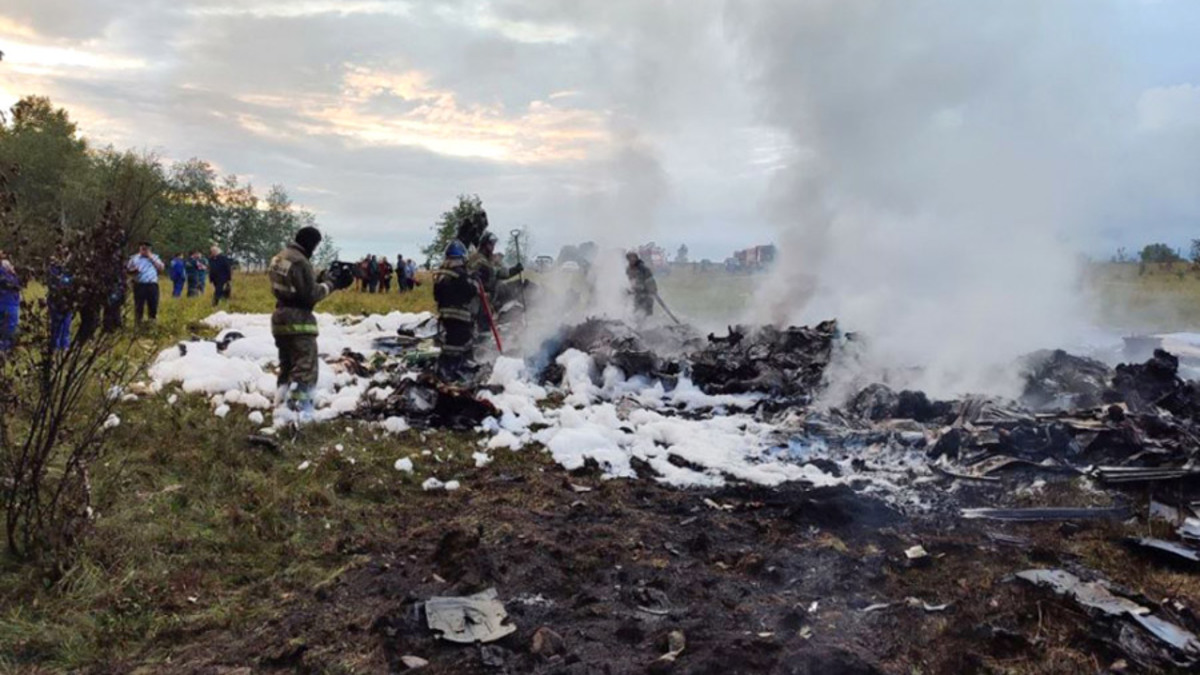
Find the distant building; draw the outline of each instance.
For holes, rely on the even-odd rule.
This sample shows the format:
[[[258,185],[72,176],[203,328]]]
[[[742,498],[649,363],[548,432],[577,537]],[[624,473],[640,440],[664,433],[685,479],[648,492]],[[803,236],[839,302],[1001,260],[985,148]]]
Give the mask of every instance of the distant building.
[[[777,250],[775,245],[769,244],[752,247],[735,252],[732,259],[737,269],[749,271],[760,270],[770,265],[775,261]]]
[[[655,270],[662,270],[669,267],[669,261],[665,249],[657,245],[653,242],[637,247],[638,256],[649,266]]]

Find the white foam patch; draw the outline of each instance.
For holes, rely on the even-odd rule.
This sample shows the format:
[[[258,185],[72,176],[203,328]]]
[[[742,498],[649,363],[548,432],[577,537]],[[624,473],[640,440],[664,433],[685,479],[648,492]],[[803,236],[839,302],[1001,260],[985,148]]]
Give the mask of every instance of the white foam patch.
[[[273,408],[276,391],[277,351],[271,331],[269,314],[237,314],[218,312],[205,319],[204,323],[220,330],[215,341],[185,342],[161,351],[150,368],[153,391],[160,391],[169,383],[178,383],[184,392],[204,394],[211,397],[214,412],[223,417],[234,404],[261,411]],[[371,357],[376,339],[394,336],[399,328],[414,329],[432,317],[431,313],[394,313],[347,319],[327,314],[316,314],[319,327],[318,348],[322,360],[318,366],[318,382],[312,397],[317,409],[313,421],[327,421],[355,410],[371,384],[368,379],[356,376],[335,362],[345,349]],[[295,422],[295,415],[281,409],[274,417],[275,425]],[[224,352],[217,351],[217,342],[235,332],[242,336],[229,342]],[[324,359],[334,359],[333,366]]]
[[[493,450],[517,450],[538,442],[566,469],[576,469],[593,459],[610,478],[635,477],[635,459],[650,465],[659,481],[676,486],[720,486],[730,479],[773,485],[799,479],[826,486],[840,481],[810,465],[802,465],[776,450],[779,427],[756,420],[749,412],[761,398],[756,395],[707,395],[685,377],[669,390],[660,382],[641,377],[628,378],[614,366],[599,373],[590,355],[573,349],[562,353],[556,361],[563,369],[562,406],[546,407],[551,390],[534,382],[523,360],[500,356],[494,364],[488,384],[502,388],[499,393],[482,393],[501,412],[499,419],[486,419],[479,430],[489,436],[472,458],[479,468],[491,461]],[[217,351],[215,342],[185,342],[186,354],[175,346],[161,352],[150,370],[155,390],[176,382],[185,391],[209,396],[215,410],[226,413],[232,405],[261,411],[270,408],[275,397],[276,354],[268,315],[218,313],[206,318],[206,323],[222,330],[222,336],[233,330],[244,336],[230,342],[224,352]],[[431,315],[394,313],[349,320],[318,313],[320,361],[313,422],[327,422],[354,410],[363,400],[385,398],[392,390],[377,378],[358,377],[336,362],[344,348],[373,357],[375,339],[393,336],[399,328],[415,328]],[[405,419],[395,416],[380,423],[383,430],[394,435],[410,428]],[[274,411],[273,426],[279,427],[297,420],[294,412],[281,408]],[[395,462],[397,471],[412,472],[412,462],[406,458]],[[431,478],[426,489],[443,489],[447,486]]]
[[[393,416],[384,420],[381,424],[385,431],[391,434],[399,434],[410,429],[410,427],[406,420],[402,417]]]

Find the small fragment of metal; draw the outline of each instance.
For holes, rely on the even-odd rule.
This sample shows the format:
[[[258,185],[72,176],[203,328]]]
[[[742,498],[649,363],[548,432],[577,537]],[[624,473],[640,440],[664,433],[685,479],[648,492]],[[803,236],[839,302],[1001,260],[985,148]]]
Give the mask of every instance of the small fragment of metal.
[[[1168,467],[1131,467],[1104,466],[1094,469],[1095,476],[1105,483],[1113,484],[1143,482],[1153,482],[1200,477],[1200,470]]]
[[[734,510],[735,507],[732,505],[724,504],[720,504],[708,498],[704,498],[703,503],[710,508],[715,510],[730,511]]]
[[[1195,656],[1200,656],[1200,638],[1179,626],[1152,615],[1136,615],[1131,618],[1161,641],[1183,653]]]
[[[926,612],[931,613],[941,612],[947,610],[952,604],[948,603],[938,605],[932,604],[918,598],[909,596],[903,602],[881,603],[872,604],[862,609],[862,613],[870,613],[890,609],[902,605],[917,609],[921,609]]]
[[[987,538],[994,543],[1001,545],[1017,547],[1027,547],[1032,545],[1032,540],[1023,537],[996,532],[985,532]]]
[[[412,655],[405,655],[401,657],[401,661],[408,670],[415,670],[429,665],[429,661],[425,659]]]
[[[1003,455],[997,455],[979,461],[972,464],[966,468],[964,473],[971,476],[980,478],[988,476],[1003,469],[1015,466],[1027,466],[1036,467],[1041,466],[1034,462],[1014,457]]]
[[[921,545],[917,545],[905,550],[905,555],[908,559],[913,561],[927,558],[929,554],[927,552]]]
[[[507,622],[508,616],[502,603],[498,602],[496,589],[492,588],[474,595],[463,597],[433,597],[424,603],[428,627],[441,638],[449,641],[464,644],[495,642],[516,631],[516,626]]]
[[[905,603],[910,607],[922,609],[926,612],[931,613],[940,612],[944,611],[950,607],[950,603],[938,605],[934,605],[915,597],[907,597]]]
[[[935,471],[950,478],[991,483],[1000,483],[1002,478],[991,476],[982,476],[974,474],[964,470],[960,470],[938,464],[932,464],[931,468]]]
[[[1127,540],[1130,545],[1155,553],[1168,555],[1179,561],[1184,561],[1192,563],[1200,563],[1200,551],[1179,543],[1153,538],[1131,538]]]
[[[988,508],[970,508],[961,510],[962,517],[969,519],[983,519],[1018,522],[1028,522],[1073,520],[1124,519],[1129,516],[1129,509],[1125,507],[1086,507],[1080,508],[1056,507],[998,509]]]
[[[1177,526],[1182,523],[1184,516],[1180,509],[1164,503],[1152,500],[1149,507],[1149,517],[1165,521]]]
[[[656,660],[658,661],[670,663],[675,661],[683,652],[686,648],[686,639],[683,631],[673,631],[668,634],[668,651]]]
[[[1179,527],[1177,531],[1181,538],[1196,540],[1200,540],[1200,518],[1185,518],[1183,522]]]

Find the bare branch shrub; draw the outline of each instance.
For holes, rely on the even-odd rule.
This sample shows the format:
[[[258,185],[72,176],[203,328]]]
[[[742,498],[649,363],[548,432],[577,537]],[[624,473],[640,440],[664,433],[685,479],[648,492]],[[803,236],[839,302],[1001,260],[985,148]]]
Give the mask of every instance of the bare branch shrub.
[[[108,201],[95,223],[70,230],[41,231],[18,224],[11,217],[14,201],[0,170],[0,238],[24,286],[19,330],[11,348],[0,354],[0,497],[8,550],[13,556],[63,571],[71,562],[78,546],[93,525],[91,470],[109,452],[108,432],[117,419],[112,412],[126,386],[143,370],[148,358],[128,333],[117,329],[77,331],[67,343],[56,330],[69,314],[79,326],[81,317],[94,317],[119,294],[123,297],[123,261],[126,238],[123,222],[132,207]],[[50,249],[57,253],[47,258],[22,257],[27,252]],[[46,237],[52,237],[53,246],[46,247]]]

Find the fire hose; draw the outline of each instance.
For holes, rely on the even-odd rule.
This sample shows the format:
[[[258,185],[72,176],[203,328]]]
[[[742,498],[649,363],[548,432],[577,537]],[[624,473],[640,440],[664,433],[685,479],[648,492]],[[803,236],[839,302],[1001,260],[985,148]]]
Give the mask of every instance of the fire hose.
[[[655,292],[654,296],[658,303],[661,307],[674,322],[678,325],[682,325],[682,323],[671,311],[659,295]]]
[[[503,354],[503,349],[500,337],[487,296],[486,292],[481,281],[477,279],[475,281],[476,285],[485,315],[494,338],[499,352]]]

